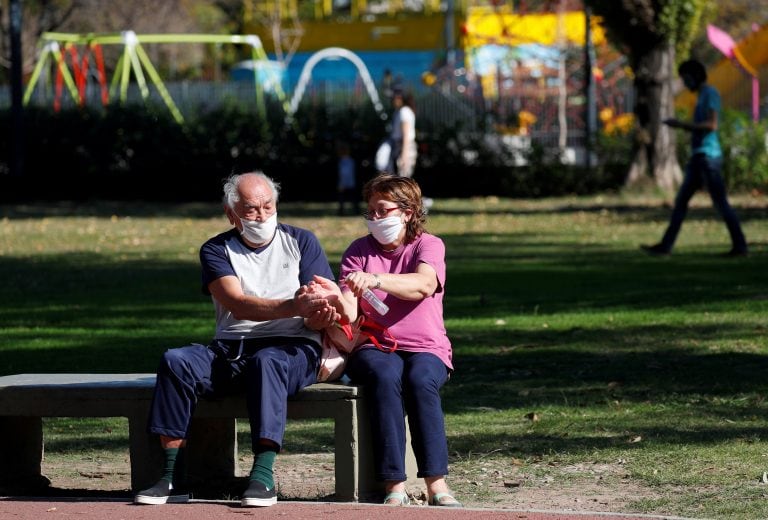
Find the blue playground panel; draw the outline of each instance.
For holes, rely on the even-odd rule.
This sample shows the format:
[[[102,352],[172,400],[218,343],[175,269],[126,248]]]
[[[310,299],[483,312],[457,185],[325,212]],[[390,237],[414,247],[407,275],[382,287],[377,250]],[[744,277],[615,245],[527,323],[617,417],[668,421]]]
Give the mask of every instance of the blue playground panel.
[[[362,51],[354,53],[364,62],[373,81],[379,89],[386,69],[390,70],[393,80],[400,83],[406,88],[417,90],[422,86],[421,78],[423,73],[432,69],[442,53],[438,51]],[[316,83],[347,85],[353,83],[359,79],[358,69],[349,61],[343,58],[329,58],[318,62],[312,70],[311,81]],[[298,52],[292,58],[282,80],[282,85],[285,91],[292,91],[298,82],[302,69],[314,52]],[[243,68],[233,69],[231,76],[233,80],[253,80],[253,72]],[[274,60],[274,55],[269,57]]]

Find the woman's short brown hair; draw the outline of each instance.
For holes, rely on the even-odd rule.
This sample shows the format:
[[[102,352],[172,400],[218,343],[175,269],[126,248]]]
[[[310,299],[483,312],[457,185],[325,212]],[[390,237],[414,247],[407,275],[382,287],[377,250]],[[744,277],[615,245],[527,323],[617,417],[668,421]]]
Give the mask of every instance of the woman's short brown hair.
[[[426,221],[426,213],[423,202],[421,189],[417,182],[410,178],[388,175],[379,175],[367,182],[363,188],[363,199],[367,204],[376,193],[396,203],[401,210],[412,210],[412,217],[406,224],[406,232],[405,243],[409,243],[416,239],[421,233],[426,231],[424,225]]]

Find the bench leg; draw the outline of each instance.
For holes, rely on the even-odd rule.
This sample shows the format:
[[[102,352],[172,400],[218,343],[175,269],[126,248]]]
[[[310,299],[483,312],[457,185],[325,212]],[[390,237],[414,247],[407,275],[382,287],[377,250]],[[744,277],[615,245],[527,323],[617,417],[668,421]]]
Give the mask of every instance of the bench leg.
[[[162,474],[164,462],[164,456],[161,449],[158,436],[147,432],[147,416],[145,412],[129,417],[129,443],[131,474],[131,486],[134,491],[138,491],[153,485],[159,479]]]
[[[193,420],[188,441],[187,460],[187,480],[190,485],[219,480],[229,480],[238,475],[236,463],[237,452],[236,419],[209,419],[197,418]],[[147,432],[147,419],[144,414],[129,418],[130,455],[131,465],[131,485],[133,490],[137,491],[153,485],[161,476],[164,463],[164,456],[157,436]]]
[[[41,465],[43,450],[42,418],[37,417],[3,416],[0,420],[0,469],[0,483],[16,485],[23,487],[47,487],[51,482],[41,474]]]
[[[189,436],[187,454],[188,480],[191,485],[206,481],[227,481],[239,476],[239,471],[237,463],[238,458],[237,424],[236,419],[208,418],[194,418]]]
[[[353,399],[349,400],[339,400],[334,423],[335,453],[334,467],[335,475],[335,496],[337,500],[357,502],[360,498],[359,486],[361,474],[361,464],[360,449],[361,445],[359,413],[361,408],[361,399]]]

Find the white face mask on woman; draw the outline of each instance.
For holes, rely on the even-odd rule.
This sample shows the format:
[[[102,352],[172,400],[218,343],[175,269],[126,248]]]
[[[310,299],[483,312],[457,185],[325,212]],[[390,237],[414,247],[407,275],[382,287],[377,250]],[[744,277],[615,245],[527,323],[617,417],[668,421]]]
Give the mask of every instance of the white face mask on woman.
[[[404,224],[401,216],[392,216],[377,220],[366,220],[367,226],[369,231],[378,242],[383,245],[390,244],[396,241],[400,234]]]
[[[249,242],[258,245],[263,244],[269,241],[273,238],[277,224],[277,212],[276,212],[266,220],[262,222],[248,220],[240,218],[242,229],[240,232],[243,238]]]

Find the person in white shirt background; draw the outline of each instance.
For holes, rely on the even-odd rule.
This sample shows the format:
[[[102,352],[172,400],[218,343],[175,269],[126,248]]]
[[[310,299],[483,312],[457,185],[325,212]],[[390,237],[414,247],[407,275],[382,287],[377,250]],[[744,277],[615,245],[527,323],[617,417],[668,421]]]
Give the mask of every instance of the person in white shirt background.
[[[417,156],[416,135],[416,119],[413,95],[406,93],[400,88],[394,88],[392,101],[394,110],[390,135],[390,144],[392,148],[386,173],[409,178],[413,176]]]

